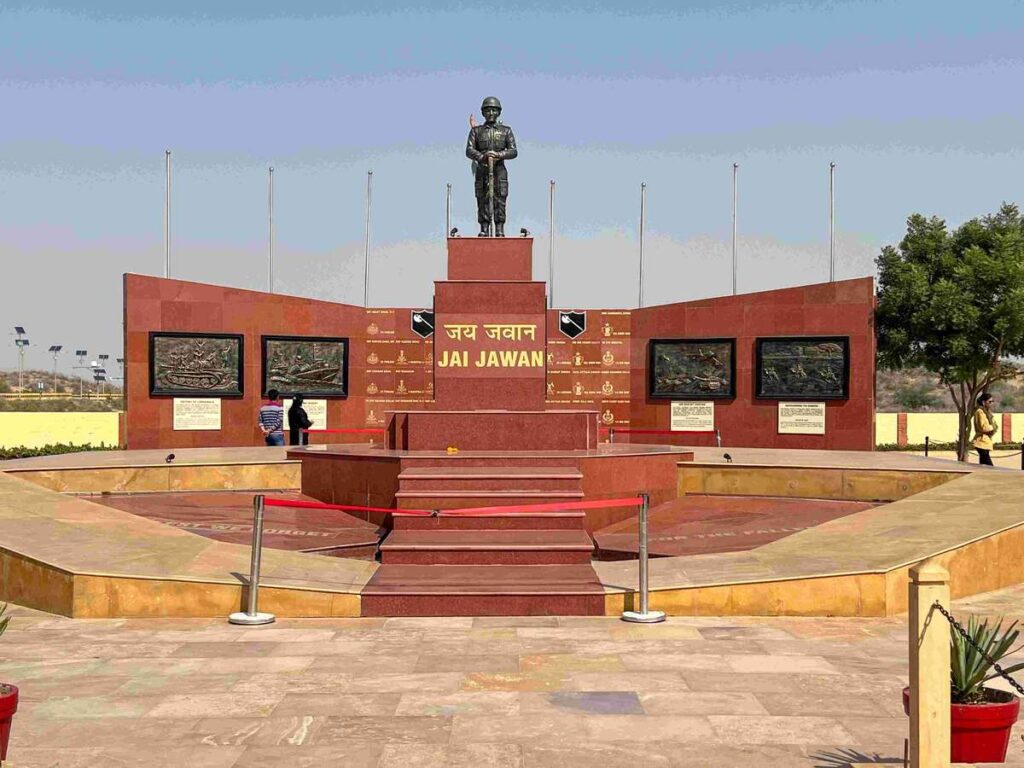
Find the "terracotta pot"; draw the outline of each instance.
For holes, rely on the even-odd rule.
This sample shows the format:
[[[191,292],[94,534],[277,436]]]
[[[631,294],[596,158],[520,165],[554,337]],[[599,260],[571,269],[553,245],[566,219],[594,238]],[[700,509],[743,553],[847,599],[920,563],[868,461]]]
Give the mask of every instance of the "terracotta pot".
[[[0,683],[0,761],[6,761],[8,746],[13,716],[17,710],[19,695],[17,687]]]
[[[1020,699],[1007,692],[1005,701],[976,704],[951,704],[951,762],[956,763],[1001,763],[1005,760],[1012,728],[1019,716]],[[910,688],[905,688],[903,692],[904,711],[909,715],[910,699]]]

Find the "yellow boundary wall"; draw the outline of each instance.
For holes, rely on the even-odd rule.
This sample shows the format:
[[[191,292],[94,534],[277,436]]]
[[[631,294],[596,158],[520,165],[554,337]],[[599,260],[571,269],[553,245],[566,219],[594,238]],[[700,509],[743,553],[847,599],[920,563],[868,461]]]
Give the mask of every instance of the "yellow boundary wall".
[[[51,444],[83,444],[115,446],[119,445],[119,424],[120,412],[38,412],[0,411],[0,448],[22,447],[36,448]]]

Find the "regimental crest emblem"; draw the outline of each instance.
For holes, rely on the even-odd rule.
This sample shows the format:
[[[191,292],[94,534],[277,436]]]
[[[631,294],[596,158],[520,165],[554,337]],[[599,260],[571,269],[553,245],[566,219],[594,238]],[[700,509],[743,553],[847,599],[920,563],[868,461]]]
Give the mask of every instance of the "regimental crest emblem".
[[[574,339],[584,333],[586,329],[586,313],[573,311],[559,311],[559,331],[570,339]]]
[[[615,361],[614,355],[609,351],[605,351],[602,357],[602,361],[604,365],[612,365]]]
[[[403,380],[400,379],[395,391],[398,394],[407,394],[407,388]]]
[[[603,412],[602,417],[602,421],[606,424],[610,424],[614,422],[614,415],[610,409],[608,409]]]
[[[610,381],[605,381],[602,386],[602,393],[605,395],[611,395],[614,391],[614,387]]]
[[[379,389],[375,382],[371,382],[366,389],[367,394],[371,395],[378,394]]]
[[[368,365],[374,365],[378,364],[379,360],[378,356],[375,352],[371,352],[367,357],[366,361]]]
[[[366,330],[367,334],[371,336],[377,335],[380,331],[379,327],[375,322],[371,322],[368,326]]]
[[[434,312],[431,310],[423,310],[412,310],[411,315],[411,327],[412,331],[422,338],[428,338],[434,334]]]

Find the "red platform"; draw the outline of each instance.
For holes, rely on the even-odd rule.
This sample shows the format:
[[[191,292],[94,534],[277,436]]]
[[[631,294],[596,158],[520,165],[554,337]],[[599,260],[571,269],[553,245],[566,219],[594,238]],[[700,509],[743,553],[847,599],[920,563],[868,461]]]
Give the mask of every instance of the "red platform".
[[[450,445],[462,450],[484,450],[505,451],[528,450],[584,450],[596,448],[598,444],[598,413],[594,411],[407,411],[388,414],[387,445],[391,449],[410,450],[446,450]]]
[[[532,280],[532,238],[448,238],[448,280],[528,281]]]

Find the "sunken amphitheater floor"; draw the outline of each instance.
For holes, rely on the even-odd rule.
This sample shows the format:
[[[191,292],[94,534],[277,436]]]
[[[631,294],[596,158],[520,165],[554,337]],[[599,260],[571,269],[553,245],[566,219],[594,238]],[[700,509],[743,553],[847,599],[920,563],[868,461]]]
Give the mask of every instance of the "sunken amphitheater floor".
[[[281,500],[281,505],[266,507],[259,608],[282,617],[337,617],[424,615],[614,615],[638,607],[637,507],[601,507],[595,503],[652,490],[649,532],[650,607],[674,615],[887,616],[907,611],[907,569],[931,557],[951,571],[953,597],[963,597],[1024,582],[1024,473],[894,453],[730,448],[731,463],[718,448],[606,444],[593,449],[500,461],[484,452],[418,454],[418,463],[399,452],[359,445],[178,450],[172,465],[161,450],[92,452],[0,462],[0,600],[72,617],[224,617],[246,606],[254,495]],[[424,516],[325,509],[302,503],[327,502],[384,508],[450,510]],[[631,472],[629,461],[638,457],[659,462],[656,474]],[[350,469],[325,485],[325,460]],[[617,477],[615,489],[590,482],[593,474]],[[459,509],[504,506],[505,510],[460,515]],[[540,502],[557,508],[507,513]]]

